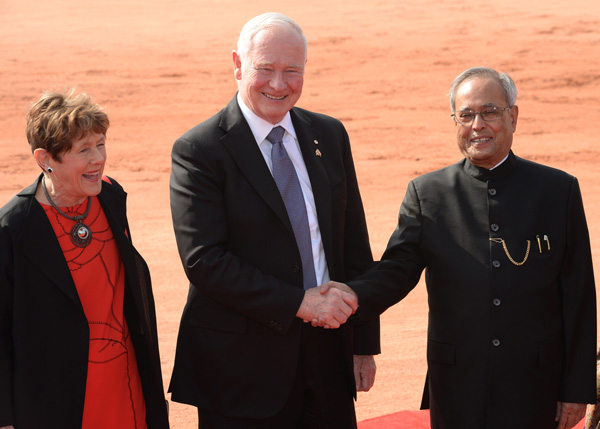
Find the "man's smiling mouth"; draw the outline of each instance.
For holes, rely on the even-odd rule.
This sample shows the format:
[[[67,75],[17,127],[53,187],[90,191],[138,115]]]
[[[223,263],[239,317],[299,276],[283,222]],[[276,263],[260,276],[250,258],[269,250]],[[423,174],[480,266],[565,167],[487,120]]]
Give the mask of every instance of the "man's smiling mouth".
[[[286,98],[287,96],[276,97],[274,96],[268,95],[270,94],[263,93],[264,96],[272,100],[279,101],[280,101]]]

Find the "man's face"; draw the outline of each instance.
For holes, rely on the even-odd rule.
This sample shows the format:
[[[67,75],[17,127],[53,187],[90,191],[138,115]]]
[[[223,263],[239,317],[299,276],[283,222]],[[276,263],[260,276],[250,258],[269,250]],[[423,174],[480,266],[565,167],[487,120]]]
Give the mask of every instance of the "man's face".
[[[300,97],[302,91],[304,71],[306,60],[306,52],[304,40],[295,30],[282,26],[278,26],[262,30],[255,35],[243,59],[233,51],[234,73],[237,80],[240,94],[245,104],[258,116],[273,124],[278,123],[295,104]]]
[[[470,124],[456,124],[457,138],[459,148],[465,157],[476,166],[490,169],[495,166],[507,156],[512,145],[513,133],[515,133],[519,107],[515,106],[505,111],[500,119],[489,122],[484,121],[478,113]],[[477,112],[494,107],[502,109],[509,107],[501,84],[492,78],[484,77],[474,77],[463,82],[457,89],[455,101],[455,108],[457,116],[462,111],[468,110]]]

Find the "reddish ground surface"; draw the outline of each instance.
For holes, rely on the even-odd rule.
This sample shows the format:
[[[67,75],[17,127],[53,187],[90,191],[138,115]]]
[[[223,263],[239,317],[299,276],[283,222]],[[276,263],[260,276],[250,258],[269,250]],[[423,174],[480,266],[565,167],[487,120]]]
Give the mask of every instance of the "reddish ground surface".
[[[487,65],[510,73],[519,87],[520,118],[513,148],[518,155],[563,169],[579,177],[587,212],[596,269],[600,273],[600,150],[598,146],[600,127],[600,3],[596,0],[510,0],[488,3],[472,0],[455,1],[337,0],[270,1],[264,0],[107,0],[103,2],[0,0],[0,205],[33,180],[39,171],[30,153],[24,136],[25,116],[29,106],[45,90],[63,90],[76,86],[104,106],[113,122],[108,134],[109,159],[106,172],[121,182],[129,193],[129,217],[134,241],[150,265],[159,317],[159,331],[165,386],[171,375],[178,323],[188,287],[178,259],[170,218],[168,188],[171,143],[184,131],[215,113],[236,93],[230,55],[242,26],[250,17],[273,9],[290,15],[302,26],[308,39],[309,59],[303,94],[299,106],[341,118],[350,134],[375,257],[380,256],[396,223],[396,215],[408,181],[415,176],[457,161],[461,157],[456,147],[446,93],[450,81],[468,66]],[[382,355],[378,357],[378,375],[375,387],[357,399],[358,420],[418,408],[425,373],[426,291],[421,283],[405,300],[382,315]],[[195,427],[195,409],[172,403],[172,425],[174,429]]]

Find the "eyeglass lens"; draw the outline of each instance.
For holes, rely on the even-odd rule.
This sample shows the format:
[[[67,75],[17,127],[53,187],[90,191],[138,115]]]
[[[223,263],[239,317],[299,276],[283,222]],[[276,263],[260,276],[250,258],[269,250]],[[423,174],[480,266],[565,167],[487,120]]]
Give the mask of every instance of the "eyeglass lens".
[[[459,122],[467,124],[472,122],[475,118],[478,113],[485,122],[491,122],[500,119],[503,115],[505,109],[501,109],[497,107],[489,107],[477,112],[470,110],[465,110],[457,112],[454,116]]]

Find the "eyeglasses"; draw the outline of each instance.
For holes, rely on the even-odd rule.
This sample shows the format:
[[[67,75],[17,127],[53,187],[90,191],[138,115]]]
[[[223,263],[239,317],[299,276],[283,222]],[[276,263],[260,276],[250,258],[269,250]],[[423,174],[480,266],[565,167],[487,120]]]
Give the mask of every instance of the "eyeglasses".
[[[509,106],[503,109],[493,106],[491,106],[477,112],[472,110],[463,110],[451,115],[457,123],[463,125],[467,125],[471,124],[474,120],[477,114],[480,115],[482,120],[486,122],[492,122],[501,119],[504,115],[504,111],[509,110],[515,106]]]

